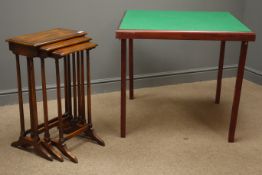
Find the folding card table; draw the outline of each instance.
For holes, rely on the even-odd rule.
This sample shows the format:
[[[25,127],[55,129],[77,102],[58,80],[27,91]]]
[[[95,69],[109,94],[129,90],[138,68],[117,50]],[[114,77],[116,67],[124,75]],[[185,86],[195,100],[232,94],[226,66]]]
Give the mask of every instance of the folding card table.
[[[134,99],[133,80],[133,39],[152,39],[175,40],[204,40],[221,41],[218,71],[216,97],[215,103],[219,104],[220,100],[221,85],[226,41],[241,41],[241,48],[234,94],[230,125],[228,137],[228,142],[234,142],[235,132],[237,121],[238,111],[240,100],[241,90],[248,46],[248,42],[255,41],[256,34],[253,32],[236,18],[228,12],[211,12],[189,11],[168,11],[146,10],[128,10],[125,14],[116,32],[116,38],[121,39],[121,123],[121,137],[126,137],[126,69],[127,39],[129,44],[129,87],[130,99]]]

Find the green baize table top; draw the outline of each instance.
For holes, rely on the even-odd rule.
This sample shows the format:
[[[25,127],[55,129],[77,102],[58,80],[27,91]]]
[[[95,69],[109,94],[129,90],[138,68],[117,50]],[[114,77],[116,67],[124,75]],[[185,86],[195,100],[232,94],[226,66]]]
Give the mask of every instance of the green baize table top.
[[[122,30],[149,30],[172,31],[206,31],[215,32],[213,31],[222,32],[250,32],[252,31],[229,12],[216,12],[194,11],[171,11],[149,10],[127,10],[121,22],[119,29]]]

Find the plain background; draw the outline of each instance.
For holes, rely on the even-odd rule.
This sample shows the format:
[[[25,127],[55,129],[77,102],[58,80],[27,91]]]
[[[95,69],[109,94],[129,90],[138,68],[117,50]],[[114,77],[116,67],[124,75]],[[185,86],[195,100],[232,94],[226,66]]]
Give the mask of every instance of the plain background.
[[[17,35],[50,29],[51,28],[61,27],[87,31],[95,43],[99,44],[98,48],[91,52],[92,79],[94,83],[101,84],[104,86],[95,86],[93,91],[102,92],[120,89],[119,83],[120,69],[120,43],[115,37],[115,31],[125,10],[130,9],[148,9],[171,10],[191,10],[214,11],[229,11],[246,24],[257,34],[257,41],[254,43],[250,43],[247,65],[247,77],[257,83],[262,83],[262,62],[261,58],[262,42],[261,33],[262,29],[261,14],[262,1],[258,0],[191,0],[119,0],[59,0],[47,0],[43,1],[33,0],[10,0],[1,2],[0,11],[0,22],[1,26],[0,37],[0,71],[0,105],[4,105],[10,103],[16,103],[17,99],[12,97],[16,92],[16,82],[15,61],[14,56],[9,50],[5,39]],[[151,84],[146,80],[149,76],[153,79],[165,79],[165,84],[177,82],[183,82],[198,81],[207,77],[214,80],[218,62],[219,50],[220,43],[207,41],[172,41],[150,40],[135,40],[135,71],[136,77],[140,77],[139,82],[139,87],[148,86]],[[225,64],[227,71],[231,71],[235,72],[240,50],[240,42],[227,42]],[[53,87],[55,74],[53,62],[50,58],[47,63],[48,86]],[[27,88],[26,69],[25,59],[22,59],[23,87]],[[41,67],[37,58],[35,64],[37,70]],[[177,74],[183,72],[183,77],[178,81]],[[37,85],[40,85],[40,78],[37,78]],[[110,85],[113,81],[115,84],[115,89]],[[228,72],[225,72],[225,75],[232,75]],[[36,77],[40,77],[39,72]],[[164,77],[168,74],[168,78]]]

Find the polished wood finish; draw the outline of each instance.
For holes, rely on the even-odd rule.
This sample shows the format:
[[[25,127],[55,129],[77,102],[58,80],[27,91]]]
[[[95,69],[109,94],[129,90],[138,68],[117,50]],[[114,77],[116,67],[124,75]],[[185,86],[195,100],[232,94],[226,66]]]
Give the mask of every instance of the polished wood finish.
[[[85,86],[84,88],[85,82],[84,83],[85,79],[84,74],[85,74],[84,67],[84,51],[81,51],[80,54],[81,60],[80,58],[81,69],[80,67],[81,71],[81,75],[80,78],[81,76],[80,84],[81,88],[80,86],[81,92],[81,105],[82,115],[81,118],[82,116],[81,120],[84,122],[82,123],[86,123],[85,107]]]
[[[47,31],[39,32],[31,34],[23,35],[11,38],[6,40],[9,44],[9,49],[15,54],[22,55],[28,57],[40,57],[38,56],[44,57],[48,57],[47,53],[42,50],[39,49],[41,46],[61,41],[66,40],[77,37],[80,37],[86,35],[86,32],[67,29],[59,28],[55,28],[57,29],[52,29]]]
[[[25,135],[25,127],[24,114],[23,101],[22,88],[21,73],[20,66],[19,55],[16,55],[16,63],[17,75],[17,79],[18,95],[19,108],[20,118],[20,129],[21,127],[20,133],[20,137],[24,137]]]
[[[216,97],[215,103],[218,104],[220,103],[221,89],[222,83],[223,67],[224,63],[225,49],[225,41],[221,41],[220,51],[219,64],[218,69],[217,82]]]
[[[82,108],[81,93],[81,87],[80,83],[81,79],[80,74],[80,58],[81,60],[80,56],[80,52],[77,52],[77,84],[78,100],[78,118],[83,115],[82,114],[81,106]]]
[[[49,130],[53,128],[58,126],[58,117],[55,117],[49,120],[48,121],[48,128]],[[45,128],[44,125],[46,124],[42,123],[38,125],[38,134],[40,134],[44,132],[45,132]],[[62,119],[63,123],[68,123],[66,122],[70,119],[68,115],[63,114],[62,117],[63,117]],[[25,133],[26,135],[31,133],[32,131],[32,129],[27,129]]]
[[[42,92],[43,98],[42,96],[43,100],[43,104],[44,118],[44,122],[45,132],[44,136],[46,141],[50,141],[50,135],[48,127],[48,109],[47,94],[46,85],[45,68],[45,64],[44,59],[41,59],[41,72],[42,84],[42,88],[43,94]]]
[[[121,123],[120,127],[121,133],[121,137],[123,137],[123,139],[126,135],[126,39],[121,39],[121,114],[120,123]]]
[[[45,61],[43,57],[41,60],[41,69],[42,87],[43,102],[44,118],[44,139],[42,143],[42,144],[49,153],[58,160],[62,162],[64,161],[63,157],[62,156],[58,151],[53,148],[51,141],[49,129],[48,122],[48,108],[47,95],[46,84],[45,67]]]
[[[91,76],[90,59],[90,55],[89,50],[86,50],[86,73],[87,89],[87,112],[88,124],[90,128],[92,128],[92,124],[91,111],[91,79],[90,74]]]
[[[65,141],[70,139],[76,136],[77,135],[79,135],[88,129],[89,126],[87,124],[83,124],[80,128],[79,126],[79,129],[75,130],[74,131],[70,133],[65,135]]]
[[[73,75],[73,107],[74,111],[73,116],[74,116],[74,120],[76,120],[77,114],[77,91],[76,87],[77,89],[76,85],[77,87],[76,82],[76,64],[75,59],[76,59],[75,55],[77,54],[73,53],[72,59],[72,63],[73,69],[72,67]]]
[[[235,138],[235,131],[237,122],[238,112],[240,100],[242,85],[244,74],[246,58],[247,55],[248,43],[247,41],[243,41],[241,47],[240,57],[239,60],[237,76],[235,87],[234,98],[232,108],[230,124],[229,132],[228,137],[228,141],[230,142],[234,142]]]
[[[133,77],[134,79],[133,72],[133,68],[134,70],[133,65],[134,65],[133,60],[133,39],[129,39],[129,97],[130,99],[134,99],[134,89],[133,80],[134,82]]]
[[[30,138],[31,143],[34,148],[35,152],[48,160],[52,161],[53,160],[50,154],[42,147],[41,142],[39,137],[37,128],[38,124],[37,102],[36,100],[35,81],[34,61],[33,59],[34,58],[27,57],[27,65],[28,81],[29,97],[30,115],[30,122],[32,131],[31,132],[31,140]]]
[[[15,43],[21,45],[31,46],[34,47],[38,47],[43,45],[52,43],[68,39],[76,37],[83,36],[87,34],[86,32],[73,30],[61,28],[57,28],[49,30],[40,32],[18,36],[5,40],[10,43]]]
[[[62,120],[62,111],[61,96],[60,75],[59,60],[57,59],[55,60],[56,72],[56,84],[57,102],[58,116],[58,120],[59,124],[58,122],[59,137],[59,141],[61,144],[64,140],[63,139],[63,128],[62,123],[63,125]]]
[[[76,52],[82,51],[88,49],[90,50],[91,49],[95,48],[97,45],[93,43],[87,42],[86,43],[78,44],[73,46],[60,49],[56,50],[52,52],[53,56],[56,57],[60,58],[66,55]]]
[[[68,104],[68,100],[65,100],[68,99],[68,61],[67,57],[64,57],[63,62],[64,60],[64,98],[65,96],[64,100],[65,99],[64,105],[65,103],[65,113],[68,114],[68,109],[69,111]]]
[[[176,40],[215,40],[219,41],[223,40],[234,41],[255,41],[256,36],[255,33],[251,32],[237,32],[239,33],[231,32],[221,32],[191,31],[167,31],[147,30],[117,30],[116,33],[116,38],[121,39],[155,39]]]
[[[98,144],[102,146],[105,146],[105,144],[103,140],[97,135],[93,128],[91,113],[91,81],[90,74],[91,76],[90,59],[89,50],[86,50],[86,72],[87,90],[87,125],[89,126],[87,130],[85,132],[85,137],[90,138],[96,142]]]
[[[59,42],[51,43],[53,44],[43,45],[41,48],[40,46],[40,50],[48,52],[52,51],[66,47],[67,47],[81,43],[90,41],[92,39],[89,37],[81,36],[83,37],[71,38],[73,39],[64,40]]]
[[[58,116],[58,124],[59,138],[57,142],[55,141],[53,141],[53,144],[68,158],[73,162],[77,163],[78,161],[76,157],[70,152],[69,151],[64,143],[65,139],[64,140],[63,129],[62,113],[61,96],[60,77],[59,60],[57,59],[55,60],[56,70],[56,82],[57,98]]]
[[[67,67],[68,75],[68,82],[67,80],[68,86],[67,84],[68,88],[68,111],[70,116],[72,116],[72,90],[71,75],[71,59],[69,54],[67,57],[68,62],[67,60],[67,64],[68,68]]]
[[[35,75],[34,66],[34,62],[33,58],[28,57],[27,60],[27,67],[28,79],[29,97],[30,114],[31,124],[32,132],[31,134],[33,138],[38,140],[39,139],[37,133],[38,120],[37,105],[36,97],[35,82]]]
[[[84,58],[84,51],[88,52],[98,45],[89,42],[92,38],[85,36],[86,32],[63,29],[54,29],[48,31],[26,35],[15,37],[8,40],[9,44],[9,48],[16,56],[17,81],[20,118],[20,136],[18,140],[10,145],[18,148],[27,149],[30,147],[39,155],[51,161],[55,158],[60,161],[64,161],[63,156],[76,163],[78,162],[77,158],[69,151],[65,143],[69,139],[78,135],[82,135],[100,145],[105,146],[104,142],[94,133],[91,117],[91,101],[90,78],[90,71],[89,54]],[[46,84],[45,61],[47,57],[53,58],[55,62],[56,78],[57,104],[58,116],[49,119],[48,112],[47,91]],[[30,129],[25,129],[21,75],[19,55],[26,56],[27,62],[27,69],[29,96],[30,124]],[[42,96],[43,102],[43,114],[44,122],[38,125],[38,118],[37,103],[35,85],[35,76],[34,63],[35,57],[40,57],[41,63]],[[65,112],[62,111],[61,82],[61,78],[59,62],[60,59],[64,62],[63,67],[64,69],[62,75],[64,79],[65,107]],[[87,73],[87,108],[88,121],[86,121],[85,114],[85,61],[86,59]],[[58,138],[52,137],[49,131],[54,127],[58,127]],[[43,139],[40,137],[43,132]]]

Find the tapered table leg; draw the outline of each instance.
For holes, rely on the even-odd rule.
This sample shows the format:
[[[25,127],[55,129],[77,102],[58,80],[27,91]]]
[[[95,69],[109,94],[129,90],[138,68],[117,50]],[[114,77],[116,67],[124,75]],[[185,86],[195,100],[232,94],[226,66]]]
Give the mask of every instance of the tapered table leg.
[[[85,108],[85,95],[84,80],[85,82],[84,77],[85,72],[84,69],[84,51],[82,51],[80,52],[81,56],[80,62],[81,66],[81,77],[80,75],[81,79],[80,81],[81,87],[80,89],[81,93],[81,102],[82,120],[83,123],[86,123]]]
[[[92,125],[91,109],[91,80],[90,75],[91,77],[90,63],[90,59],[89,50],[86,50],[86,72],[87,88],[87,121],[90,128],[94,127]]]
[[[77,119],[77,97],[76,82],[76,67],[75,58],[75,54],[74,52],[72,58],[72,62],[73,70],[72,68],[73,74],[73,111],[74,111],[73,113],[75,122]]]
[[[80,52],[77,52],[77,59],[76,57],[77,61],[77,90],[78,98],[77,96],[78,101],[77,99],[78,103],[78,120],[81,120],[82,114],[82,109],[81,111],[82,107],[81,92],[81,88],[80,83],[81,77],[80,68],[81,70],[80,61]]]
[[[25,129],[24,115],[23,102],[22,85],[21,76],[20,63],[19,59],[19,55],[16,55],[16,66],[17,78],[18,96],[19,105],[20,123],[20,136],[19,140],[12,143],[11,146],[16,147],[24,147],[22,148],[28,147],[31,145],[26,143],[25,143],[21,141],[26,136]]]
[[[85,136],[89,138],[98,144],[102,146],[105,146],[105,144],[103,140],[98,136],[96,134],[93,128],[91,113],[91,81],[90,74],[91,76],[90,63],[89,50],[86,50],[86,72],[87,90],[87,120],[88,128],[85,132]]]
[[[22,90],[21,73],[20,66],[19,55],[16,55],[16,64],[17,74],[17,78],[18,94],[19,107],[20,119],[20,128],[21,128],[20,132],[20,136],[23,137],[25,136],[25,126],[24,117],[23,100]]]
[[[73,120],[72,109],[72,102],[71,85],[71,68],[70,55],[68,55],[64,57],[64,85],[65,99],[64,97],[65,103],[65,113],[63,115],[68,117],[69,120],[66,120],[64,123],[64,133],[70,132],[72,124],[73,123],[69,122]]]
[[[28,56],[27,61],[27,65],[28,77],[28,81],[29,99],[30,117],[30,122],[32,131],[31,134],[32,137],[37,137],[37,129],[38,121],[37,110],[36,97],[35,90],[34,73],[34,67],[33,58],[29,58]]]
[[[241,47],[240,59],[239,60],[237,76],[236,80],[234,96],[232,109],[231,116],[230,126],[229,130],[228,139],[229,142],[234,142],[236,125],[237,123],[238,112],[240,100],[242,84],[244,74],[244,70],[245,66],[247,52],[248,46],[248,42],[244,41],[243,40]]]
[[[72,100],[71,85],[72,85],[71,82],[71,62],[70,58],[71,58],[69,54],[67,57],[68,62],[67,60],[67,64],[68,68],[67,67],[68,73],[68,82],[67,80],[68,86],[68,111],[71,117],[72,117]]]
[[[67,116],[68,112],[68,64],[67,57],[66,57],[63,59],[64,63],[64,95],[65,113]]]
[[[216,98],[215,103],[218,104],[220,103],[221,89],[222,83],[223,67],[224,63],[225,47],[225,41],[221,41],[220,52],[219,64],[218,68],[217,83],[216,94]]]
[[[134,88],[133,81],[134,83],[133,79],[134,75],[133,77],[134,72],[133,74],[134,69],[133,66],[134,66],[133,59],[133,39],[129,39],[129,97],[130,99],[134,99]]]
[[[126,137],[126,39],[121,39],[121,120],[121,137]]]

